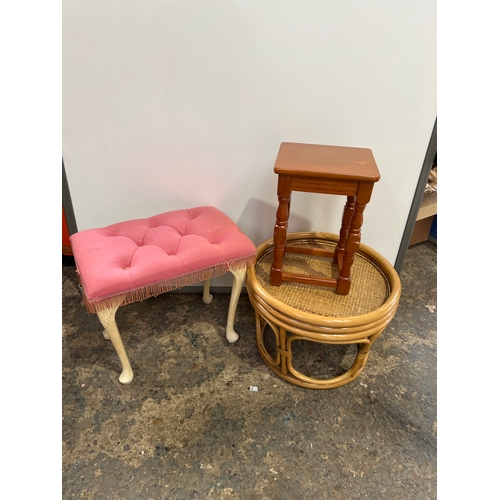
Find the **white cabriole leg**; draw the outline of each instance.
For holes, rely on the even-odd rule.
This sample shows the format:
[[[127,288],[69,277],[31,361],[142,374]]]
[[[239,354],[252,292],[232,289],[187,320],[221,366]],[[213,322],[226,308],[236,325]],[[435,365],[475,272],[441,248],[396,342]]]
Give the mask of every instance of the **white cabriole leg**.
[[[213,301],[213,296],[214,295],[210,294],[210,279],[208,279],[204,281],[203,286],[203,295],[202,299],[205,304],[209,304]]]
[[[105,329],[103,334],[106,339],[110,339],[117,353],[122,365],[122,372],[118,380],[123,384],[129,384],[133,379],[133,372],[127,355],[116,323],[115,316],[118,307],[116,307],[97,312],[98,317],[102,325]]]
[[[237,304],[240,296],[243,284],[246,274],[246,268],[240,269],[234,269],[230,268],[229,270],[233,275],[233,283],[230,300],[226,330],[226,337],[228,342],[232,343],[236,342],[239,336],[234,330],[234,322]]]

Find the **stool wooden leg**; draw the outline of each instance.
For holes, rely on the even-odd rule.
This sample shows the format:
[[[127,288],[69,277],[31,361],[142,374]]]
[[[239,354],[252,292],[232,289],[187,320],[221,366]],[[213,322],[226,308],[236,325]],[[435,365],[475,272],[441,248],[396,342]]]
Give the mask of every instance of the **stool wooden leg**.
[[[276,286],[281,285],[282,281],[283,265],[282,263],[285,251],[286,243],[286,235],[290,210],[291,194],[291,177],[280,175],[278,179],[278,200],[279,204],[276,214],[276,220],[273,238],[273,261],[270,272],[270,284]]]
[[[123,384],[128,384],[132,382],[133,378],[133,372],[127,355],[116,323],[115,316],[118,306],[117,307],[104,310],[104,311],[97,312],[98,317],[102,325],[106,329],[103,333],[106,339],[110,339],[117,353],[122,365],[122,372],[118,380]]]
[[[354,212],[351,222],[345,252],[342,259],[342,266],[339,272],[338,282],[336,292],[341,295],[346,295],[349,293],[351,282],[350,270],[354,260],[355,255],[359,248],[361,237],[361,228],[363,221],[363,213],[366,206],[370,199],[373,183],[360,183],[355,203]]]
[[[240,269],[233,269],[229,269],[233,276],[233,282],[230,300],[226,330],[226,337],[229,343],[233,343],[238,340],[239,336],[234,330],[234,322],[237,305],[241,292],[243,284],[246,274],[246,268]]]
[[[202,299],[205,304],[209,304],[213,301],[213,296],[214,295],[210,294],[210,279],[208,279],[204,281],[203,286],[203,295]]]
[[[334,262],[337,263],[339,262],[339,256],[342,261],[342,257],[345,252],[346,245],[350,227],[355,207],[355,196],[348,196],[347,201],[344,208],[341,226],[338,243],[335,249],[334,258]]]

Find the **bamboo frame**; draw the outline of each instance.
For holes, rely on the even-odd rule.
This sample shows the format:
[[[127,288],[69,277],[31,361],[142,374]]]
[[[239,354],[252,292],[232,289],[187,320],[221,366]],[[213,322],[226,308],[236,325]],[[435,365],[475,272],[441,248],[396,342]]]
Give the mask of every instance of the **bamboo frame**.
[[[280,301],[260,285],[253,266],[247,269],[247,292],[255,311],[256,321],[256,342],[259,353],[266,364],[275,374],[293,384],[307,388],[320,389],[328,389],[345,385],[359,376],[366,364],[370,348],[395,315],[401,293],[401,286],[398,274],[385,258],[365,244],[361,243],[358,252],[372,262],[386,277],[390,288],[389,296],[381,306],[373,311],[362,315],[339,318],[311,314],[289,306]],[[300,373],[293,365],[292,343],[297,340],[305,340],[327,344],[357,344],[358,351],[351,367],[342,375],[327,379],[316,379]],[[306,232],[287,234],[287,243],[313,240],[338,242],[340,236],[329,233]],[[264,345],[264,332],[267,325],[274,332],[276,346],[276,358],[271,357]],[[257,262],[266,253],[272,251],[273,241],[269,239],[257,248]]]

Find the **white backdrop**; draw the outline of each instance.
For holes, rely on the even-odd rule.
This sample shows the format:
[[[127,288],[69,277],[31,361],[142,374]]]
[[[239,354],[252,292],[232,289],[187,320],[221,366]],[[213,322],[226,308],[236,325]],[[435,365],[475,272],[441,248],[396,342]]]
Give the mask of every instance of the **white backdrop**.
[[[78,229],[82,230],[176,209],[213,204],[235,221],[256,245],[272,237],[277,202],[274,163],[281,141],[371,148],[382,176],[363,215],[362,241],[381,253],[394,265],[436,115],[436,0],[299,0],[237,0],[231,1],[181,0],[74,0],[63,2],[63,156]],[[338,233],[344,199],[325,195],[294,193],[289,231],[318,230]],[[216,279],[213,284],[228,285],[229,276]]]

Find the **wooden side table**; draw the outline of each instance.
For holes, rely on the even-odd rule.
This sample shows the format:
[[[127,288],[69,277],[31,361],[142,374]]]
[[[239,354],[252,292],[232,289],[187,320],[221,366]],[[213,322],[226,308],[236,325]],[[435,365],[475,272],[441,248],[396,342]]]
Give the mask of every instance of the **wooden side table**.
[[[279,204],[277,209],[273,240],[273,262],[270,273],[270,284],[280,286],[283,280],[287,281],[333,287],[339,295],[345,295],[349,293],[351,281],[350,270],[360,243],[364,209],[370,200],[374,183],[380,179],[380,174],[372,153],[371,149],[283,142],[280,147],[273,171],[278,175],[278,185],[277,192]],[[341,195],[348,197],[343,213],[338,244],[334,251],[302,247],[286,247],[286,237],[292,191]],[[332,258],[338,266],[339,272],[337,277],[328,278],[301,274],[288,273],[283,270],[283,259],[285,252],[317,255]]]

